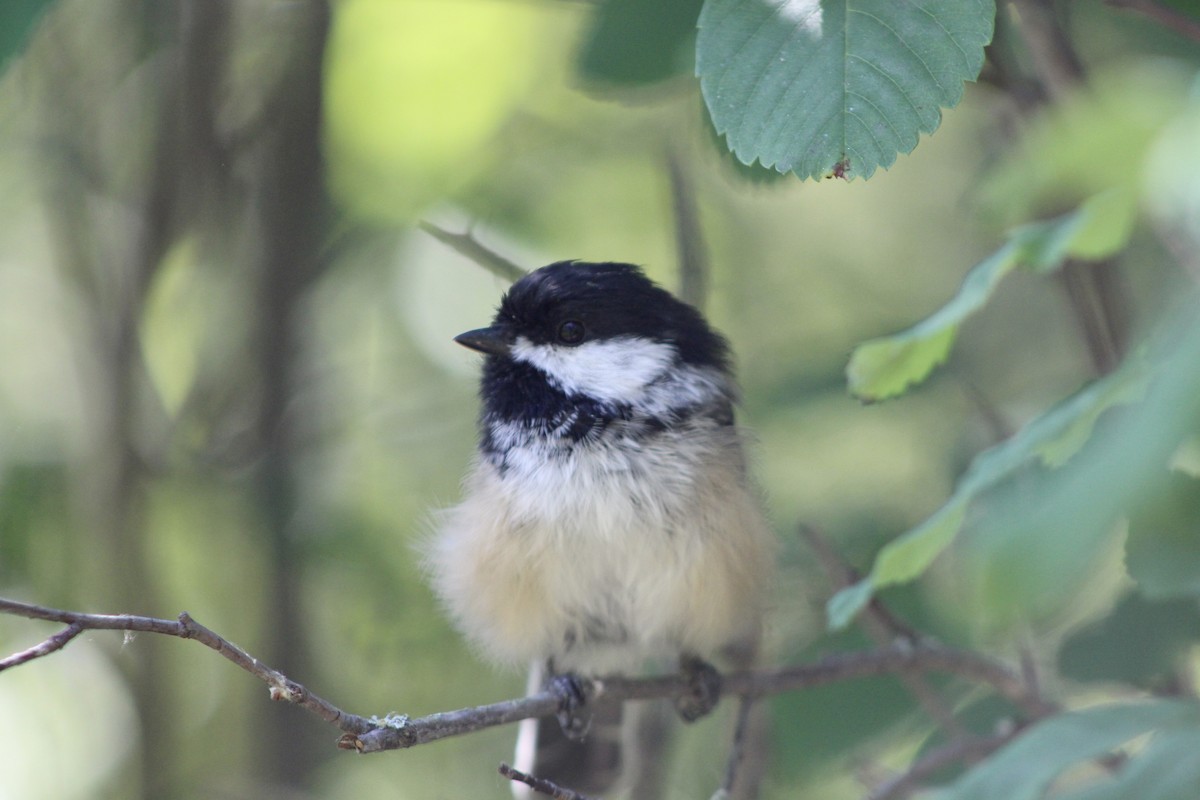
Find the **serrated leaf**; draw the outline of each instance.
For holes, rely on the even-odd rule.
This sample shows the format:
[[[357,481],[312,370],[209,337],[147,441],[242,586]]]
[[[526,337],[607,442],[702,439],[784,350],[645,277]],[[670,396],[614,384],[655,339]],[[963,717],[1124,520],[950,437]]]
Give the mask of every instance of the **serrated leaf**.
[[[579,56],[578,72],[585,84],[622,87],[630,87],[651,84],[692,70],[694,55],[693,41],[698,17],[703,0],[608,0],[596,8]]]
[[[712,120],[741,161],[748,164],[756,160],[779,171],[815,178],[830,175],[866,178],[916,146],[920,133],[932,133],[941,122],[941,108],[955,106],[962,97],[964,81],[975,80],[983,64],[983,47],[990,41],[995,13],[994,0],[706,0],[699,19],[697,71]]]
[[[1135,737],[1164,726],[1200,726],[1200,705],[1190,701],[1162,700],[1150,702],[1108,705],[1058,715],[1040,722],[947,788],[934,794],[935,800],[1038,800],[1058,775],[1079,762],[1104,756]]]
[[[1124,246],[1131,230],[1133,213],[1127,196],[1114,192],[1107,192],[1088,199],[1075,211],[1052,220],[1024,225],[1013,230],[1004,245],[970,270],[956,295],[946,304],[917,324],[899,333],[871,340],[856,347],[847,367],[847,379],[850,393],[865,402],[876,402],[900,395],[910,387],[922,381],[946,359],[962,324],[986,304],[1003,278],[1017,266],[1041,273],[1057,269],[1067,257],[1097,257],[1109,255]]]
[[[971,502],[979,495],[1026,466],[1039,461],[1049,466],[1060,466],[1082,446],[1100,414],[1116,405],[1130,402],[1143,393],[1149,370],[1142,359],[1133,359],[1121,369],[1092,384],[1033,420],[1011,438],[978,454],[960,479],[951,498],[927,520],[889,543],[880,551],[870,572],[862,581],[835,594],[827,606],[827,622],[834,630],[846,626],[866,604],[875,591],[886,586],[911,580],[921,575],[955,538]]]

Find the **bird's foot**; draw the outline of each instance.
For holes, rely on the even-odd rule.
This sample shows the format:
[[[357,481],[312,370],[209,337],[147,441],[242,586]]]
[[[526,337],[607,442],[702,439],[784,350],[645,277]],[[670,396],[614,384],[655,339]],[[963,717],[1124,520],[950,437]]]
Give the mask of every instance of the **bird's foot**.
[[[709,714],[720,700],[721,688],[721,676],[713,666],[700,658],[692,656],[681,657],[680,669],[687,686],[685,692],[675,699],[675,708],[680,717],[687,723],[693,722]]]
[[[582,740],[591,728],[592,715],[585,707],[587,703],[587,696],[581,679],[573,673],[555,674],[549,679],[548,688],[559,697],[559,708],[556,715],[565,736],[572,741]]]

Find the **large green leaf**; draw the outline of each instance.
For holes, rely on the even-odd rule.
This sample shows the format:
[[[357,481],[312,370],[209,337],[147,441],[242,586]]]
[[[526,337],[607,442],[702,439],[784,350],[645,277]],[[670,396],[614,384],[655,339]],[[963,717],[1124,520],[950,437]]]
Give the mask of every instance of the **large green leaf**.
[[[1196,757],[1200,750],[1200,726],[1193,720],[1191,724],[1174,727],[1156,734],[1144,750],[1126,764],[1113,776],[1082,789],[1058,795],[1055,800],[1189,800],[1200,797],[1200,758]]]
[[[1190,730],[1200,725],[1200,705],[1190,701],[1160,701],[1102,706],[1056,716],[1039,723],[946,789],[932,795],[937,800],[1038,800],[1057,776],[1079,762],[1104,756],[1135,737],[1156,729],[1171,726],[1185,726]],[[1143,797],[1139,792],[1121,797]]]
[[[1019,266],[1039,273],[1056,269],[1068,257],[1100,257],[1119,250],[1127,241],[1133,217],[1133,207],[1123,194],[1108,192],[1089,199],[1075,211],[1053,220],[1025,225],[1015,229],[997,251],[970,270],[959,291],[950,301],[924,320],[901,332],[865,342],[856,348],[847,367],[848,386],[852,394],[868,403],[900,395],[910,386],[923,380],[947,357],[962,323],[986,304],[1003,277]]]
[[[706,0],[698,22],[697,69],[705,101],[717,129],[740,160],[815,179],[829,175],[866,178],[916,146],[921,133],[931,133],[940,125],[942,107],[952,107],[961,99],[964,81],[975,80],[982,66],[984,46],[990,41],[995,12],[994,0]]]
[[[829,602],[827,614],[830,627],[839,628],[849,623],[878,589],[917,578],[953,540],[960,529],[969,504],[979,495],[1031,464],[1061,465],[1083,445],[1099,415],[1109,408],[1132,402],[1144,393],[1149,370],[1143,359],[1133,359],[1122,369],[1092,384],[1030,422],[1013,437],[977,455],[959,481],[951,498],[927,520],[889,543],[880,551],[870,572],[864,579],[835,595]]]
[[[1149,689],[1157,688],[1174,679],[1185,655],[1200,639],[1200,610],[1192,599],[1177,599],[1161,602],[1150,601],[1138,592],[1130,592],[1106,618],[1071,635],[1064,643],[1058,655],[1060,672],[1066,677],[1078,681],[1118,681]]]

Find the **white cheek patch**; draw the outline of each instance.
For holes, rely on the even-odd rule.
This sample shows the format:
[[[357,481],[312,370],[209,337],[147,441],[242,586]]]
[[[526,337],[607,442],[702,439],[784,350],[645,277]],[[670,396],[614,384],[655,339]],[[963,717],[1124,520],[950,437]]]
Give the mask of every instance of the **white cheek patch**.
[[[511,351],[512,357],[536,367],[547,375],[565,392],[582,394],[598,400],[612,402],[629,402],[639,397],[648,385],[663,376],[676,360],[676,349],[671,345],[638,337],[625,337],[587,342],[575,347],[545,344],[534,344],[524,337],[518,337]]]

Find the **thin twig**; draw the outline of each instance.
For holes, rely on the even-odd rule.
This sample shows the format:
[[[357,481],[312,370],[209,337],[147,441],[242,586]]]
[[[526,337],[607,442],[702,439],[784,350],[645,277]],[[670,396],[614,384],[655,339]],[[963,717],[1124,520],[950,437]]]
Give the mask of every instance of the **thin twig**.
[[[954,715],[952,710],[936,691],[922,676],[906,673],[899,673],[898,678],[915,698],[927,715],[954,737],[970,737],[970,733]],[[877,645],[885,646],[898,637],[915,642],[920,636],[906,624],[893,615],[877,598],[872,598],[864,616],[860,617],[860,624]],[[835,591],[851,585],[857,581],[859,577],[856,571],[839,556],[821,532],[811,525],[801,524],[800,532],[823,565]]]
[[[1059,23],[1055,5],[1049,0],[1011,0],[1018,9],[1017,17],[1021,31],[1039,78],[1049,97],[1060,101],[1084,82],[1084,70],[1071,42]]]
[[[867,796],[867,800],[897,800],[918,789],[925,780],[943,768],[953,764],[966,762],[971,763],[982,759],[1004,746],[1016,735],[1019,729],[1015,728],[1011,731],[983,738],[976,737],[957,739],[944,746],[930,752],[914,763],[903,773],[890,780],[877,784]]]
[[[551,797],[555,800],[594,800],[590,796],[582,794],[568,788],[562,787],[549,780],[537,777],[513,768],[505,763],[500,763],[498,770],[501,775],[511,780],[526,784],[531,787],[534,791]]]
[[[665,156],[670,185],[679,276],[679,297],[696,308],[703,309],[707,298],[710,268],[693,187],[684,166],[675,150],[668,148]]]
[[[133,615],[102,615],[60,610],[0,598],[0,612],[27,618],[67,623],[70,630],[120,630],[152,633],[199,641],[268,685],[271,699],[299,705],[348,733],[364,733],[376,727],[370,720],[345,712],[311,692],[305,687],[266,665],[240,648],[194,620],[185,612],[180,614],[177,620],[171,620]],[[46,648],[14,663],[8,663],[29,650],[0,662],[6,667],[26,662],[53,652],[75,636],[77,632],[56,647]]]
[[[1033,647],[1026,636],[1019,648],[1019,661],[1022,678],[1031,693],[1039,696],[1041,692],[1041,682],[1037,663]]]
[[[425,232],[496,275],[511,282],[517,281],[527,273],[525,269],[479,242],[470,231],[459,233],[448,231],[428,221],[422,221],[417,224]]]
[[[755,699],[748,697],[743,697],[740,702],[734,730],[734,734],[725,774],[721,789],[727,796],[733,796],[733,791],[746,750],[746,743],[751,713]]]
[[[1107,4],[1115,8],[1122,9],[1141,14],[1150,18],[1179,34],[1200,42],[1200,20],[1195,18],[1155,0],[1107,0]]]
[[[861,578],[860,574],[840,557],[822,533],[811,525],[802,523],[799,528],[801,535],[817,557],[830,580],[831,587],[836,591],[856,583]],[[874,619],[894,637],[899,637],[915,641],[922,638],[921,634],[905,622],[897,617],[875,597],[872,598],[867,607],[867,617]]]
[[[1090,263],[1068,260],[1059,272],[1094,370],[1099,375],[1108,374],[1118,365],[1124,353],[1128,336],[1128,304],[1123,295],[1116,264],[1111,260]],[[1049,0],[1011,0],[1019,11],[1017,19],[1039,82],[1044,87],[1047,98],[1062,102],[1087,82],[1084,67],[1058,17],[1058,8]]]
[[[30,648],[0,660],[0,672],[27,662],[50,654],[62,648],[86,629],[77,623],[72,623],[62,630]]]

